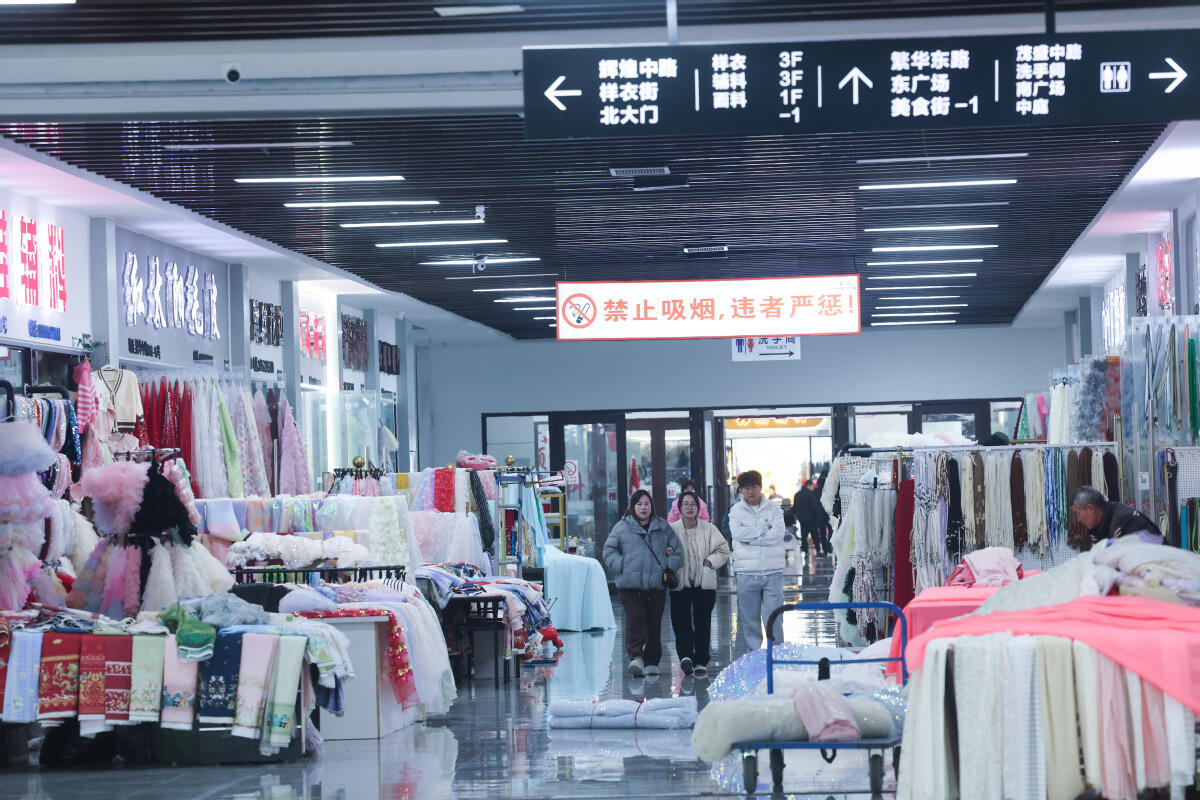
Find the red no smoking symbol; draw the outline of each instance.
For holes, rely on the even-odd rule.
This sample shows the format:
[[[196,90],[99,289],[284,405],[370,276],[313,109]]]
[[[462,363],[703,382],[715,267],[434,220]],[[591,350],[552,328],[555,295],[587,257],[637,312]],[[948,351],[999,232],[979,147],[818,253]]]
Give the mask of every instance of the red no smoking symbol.
[[[562,315],[568,326],[579,329],[586,328],[596,319],[596,305],[592,298],[584,294],[578,293],[567,298],[562,307]]]

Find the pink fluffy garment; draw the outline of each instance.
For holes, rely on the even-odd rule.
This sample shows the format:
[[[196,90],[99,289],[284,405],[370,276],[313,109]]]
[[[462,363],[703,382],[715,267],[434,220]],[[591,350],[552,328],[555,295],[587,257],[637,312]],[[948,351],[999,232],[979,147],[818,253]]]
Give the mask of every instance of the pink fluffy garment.
[[[35,473],[24,473],[20,474],[0,474],[0,523],[28,523],[48,517],[54,509],[54,500],[51,494],[40,481]]]
[[[127,533],[141,504],[144,491],[149,479],[149,463],[118,461],[87,472],[81,481],[85,494],[93,498],[95,511],[95,526],[101,533],[116,534]]]
[[[56,457],[54,452],[46,442],[37,426],[30,422],[21,420],[0,424],[0,475],[16,475],[46,471],[55,463]]]

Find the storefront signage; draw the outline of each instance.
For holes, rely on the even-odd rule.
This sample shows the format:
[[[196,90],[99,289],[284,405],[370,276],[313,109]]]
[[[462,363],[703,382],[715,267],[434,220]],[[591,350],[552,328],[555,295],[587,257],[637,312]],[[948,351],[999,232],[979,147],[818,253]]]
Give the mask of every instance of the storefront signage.
[[[272,374],[276,372],[274,361],[261,359],[251,356],[250,361],[251,372]]]
[[[1194,30],[1016,36],[947,37],[934,39],[559,48],[524,49],[524,112],[526,136],[532,139],[718,134],[772,134],[1035,124],[1046,125],[1166,121],[1200,118],[1200,62]]]
[[[208,353],[204,353],[197,350],[192,350],[192,359],[193,363],[205,364],[209,364],[213,363],[214,359],[213,355]]]
[[[1175,301],[1173,281],[1172,250],[1170,235],[1164,235],[1154,246],[1157,281],[1158,307],[1167,315],[1174,314]]]
[[[859,278],[856,274],[812,277],[732,279],[701,281],[563,282],[557,284],[557,335],[558,341],[733,338],[737,335],[761,337],[846,334],[860,334]]]
[[[60,327],[42,324],[30,319],[27,325],[27,332],[29,337],[57,341],[61,341],[62,336]]]
[[[127,351],[132,355],[152,358],[161,359],[161,345],[152,345],[144,340],[136,338],[127,338]]]
[[[788,429],[808,429],[819,428],[828,423],[828,417],[761,417],[757,418],[727,418],[724,423],[727,430],[765,430]]]
[[[308,357],[324,361],[326,357],[326,321],[324,317],[302,309],[299,312],[299,338],[301,352]]]
[[[167,263],[164,270],[160,257],[153,255],[147,257],[144,275],[136,253],[128,250],[124,255],[124,264],[122,272],[123,302],[126,327],[133,328],[142,323],[157,330],[172,328],[184,330],[190,335],[217,341],[221,338],[218,322],[219,303],[217,277],[213,272],[198,270],[193,264],[182,267],[174,261]]]
[[[282,345],[283,317],[282,306],[249,299],[250,325],[249,335],[252,342],[277,347]]]
[[[380,341],[379,344],[379,368],[382,373],[392,375],[398,375],[400,371],[400,351],[399,346]]]
[[[368,365],[368,351],[367,328],[365,319],[347,315],[341,315],[342,338],[341,345],[343,364],[346,368],[358,371],[365,371]]]
[[[801,356],[799,340],[794,336],[776,337],[737,337],[732,340],[732,360],[736,362],[748,362],[771,363],[790,360],[800,360]]]
[[[13,299],[22,304],[65,313],[67,305],[67,285],[64,236],[62,227],[52,224],[39,225],[38,221],[21,215],[17,220],[19,271],[15,297],[11,280],[9,256],[9,215],[0,208],[0,299]],[[38,241],[39,227],[45,236],[48,266],[46,291],[42,291]]]

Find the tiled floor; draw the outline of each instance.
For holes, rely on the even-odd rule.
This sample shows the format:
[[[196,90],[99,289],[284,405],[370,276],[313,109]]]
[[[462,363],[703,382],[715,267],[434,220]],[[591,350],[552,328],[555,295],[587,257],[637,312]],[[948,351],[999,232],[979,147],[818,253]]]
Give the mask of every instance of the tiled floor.
[[[625,673],[620,630],[594,633],[564,633],[565,651],[556,667],[524,670],[519,686],[497,687],[485,680],[465,689],[449,715],[377,741],[329,742],[321,758],[283,765],[206,768],[173,768],[0,772],[0,798],[7,800],[103,800],[127,798],[307,800],[323,798],[408,800],[532,798],[700,798],[741,793],[741,770],[736,758],[712,768],[693,757],[689,731],[550,731],[547,724],[547,704],[554,699],[645,698],[694,693],[702,705],[706,700],[708,679],[683,677],[677,666],[654,680],[631,680]],[[822,798],[866,788],[866,761],[850,752],[828,766],[813,752],[812,759],[790,753],[786,788]],[[811,565],[797,560],[789,571],[787,600],[826,600],[832,564],[820,557]],[[713,632],[715,665],[724,666],[736,657],[735,601],[731,584],[718,597]],[[834,645],[835,626],[831,617],[793,614],[785,619],[785,635],[791,640]],[[673,642],[667,643],[663,664],[676,664]]]

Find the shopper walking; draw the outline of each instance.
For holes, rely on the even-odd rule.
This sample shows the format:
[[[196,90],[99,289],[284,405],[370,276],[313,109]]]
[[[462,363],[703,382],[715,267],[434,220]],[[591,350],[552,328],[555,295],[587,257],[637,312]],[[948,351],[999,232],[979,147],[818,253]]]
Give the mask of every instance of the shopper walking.
[[[671,506],[667,518],[667,523],[673,523],[681,519],[680,503],[683,495],[689,492],[696,494],[700,504],[699,519],[707,521],[711,521],[708,508],[704,500],[699,497],[699,493],[695,484],[690,480],[685,480],[683,484],[679,495]]]
[[[772,613],[783,605],[783,570],[785,565],[784,526],[782,511],[777,504],[763,496],[761,473],[752,470],[737,476],[742,499],[730,512],[730,526],[734,542],[733,561],[737,584],[738,618],[738,640],[749,650],[759,649],[762,644],[762,633]],[[777,620],[773,637],[776,642],[782,641],[782,624]]]
[[[811,539],[813,548],[818,553],[830,553],[830,546],[824,533],[828,522],[828,517],[814,489],[815,482],[804,482],[794,496],[791,510],[795,516],[800,531],[801,544],[807,548],[806,540]]]
[[[684,491],[677,502],[682,517],[670,525],[682,545],[683,565],[678,574],[678,587],[670,593],[671,619],[681,668],[686,675],[706,673],[710,658],[711,618],[716,599],[717,570],[729,560],[730,552],[723,534],[714,524],[698,517],[703,503],[694,491]]]
[[[632,495],[628,512],[612,529],[603,548],[604,562],[615,581],[625,620],[625,647],[630,660],[627,670],[634,678],[658,674],[658,665],[662,655],[661,626],[668,588],[683,565],[680,543],[675,533],[665,521],[654,515],[651,494],[645,490],[638,490]]]

